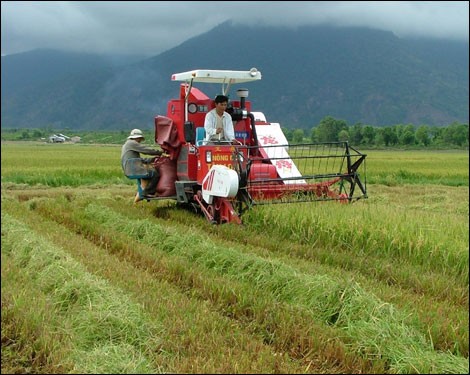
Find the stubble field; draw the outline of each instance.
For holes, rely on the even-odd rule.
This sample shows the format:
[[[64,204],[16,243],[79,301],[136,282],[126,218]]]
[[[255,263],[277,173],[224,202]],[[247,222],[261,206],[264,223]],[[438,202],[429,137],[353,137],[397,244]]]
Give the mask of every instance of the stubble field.
[[[256,206],[242,216],[243,225],[210,225],[203,216],[178,208],[173,201],[143,202],[134,205],[135,183],[123,177],[119,159],[121,146],[17,143],[3,143],[1,160],[2,170],[2,373],[469,373],[469,319],[468,314],[469,220],[468,151],[367,151],[367,184],[369,199],[345,205],[332,202],[286,205]]]

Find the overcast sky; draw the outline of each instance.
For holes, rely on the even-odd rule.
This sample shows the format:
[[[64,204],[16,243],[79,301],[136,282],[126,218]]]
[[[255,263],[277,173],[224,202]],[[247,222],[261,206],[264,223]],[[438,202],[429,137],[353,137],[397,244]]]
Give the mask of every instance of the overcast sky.
[[[50,48],[62,50],[97,53],[135,54],[153,56],[178,45],[190,38],[205,32],[231,18],[234,22],[252,25],[257,24],[292,26],[314,24],[329,24],[343,26],[366,26],[394,32],[398,36],[424,36],[469,41],[469,1],[382,1],[358,2],[324,1],[298,2],[226,1],[222,2],[194,1],[116,1],[110,2],[94,1],[1,1],[1,55],[23,52],[38,48]]]

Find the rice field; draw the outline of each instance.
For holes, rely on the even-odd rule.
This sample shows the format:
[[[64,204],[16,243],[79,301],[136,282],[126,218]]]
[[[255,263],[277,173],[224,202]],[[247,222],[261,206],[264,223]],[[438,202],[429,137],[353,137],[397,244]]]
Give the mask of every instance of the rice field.
[[[119,145],[40,144],[11,142],[2,144],[2,249],[1,253],[2,301],[2,373],[408,373],[469,373],[469,334],[468,274],[469,260],[469,154],[464,151],[366,151],[368,199],[346,205],[328,202],[257,206],[243,215],[243,225],[209,225],[204,217],[178,207],[174,201],[142,202],[133,205],[136,185],[121,174]]]

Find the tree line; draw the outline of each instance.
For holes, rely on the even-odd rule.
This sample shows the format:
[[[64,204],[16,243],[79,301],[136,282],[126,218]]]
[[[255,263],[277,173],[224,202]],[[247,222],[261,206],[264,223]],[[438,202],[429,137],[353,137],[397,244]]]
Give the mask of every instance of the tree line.
[[[331,116],[326,116],[315,126],[309,132],[304,129],[288,129],[283,127],[282,129],[288,141],[293,143],[314,142],[323,142],[346,141],[355,146],[380,147],[399,147],[403,146],[408,147],[412,146],[425,147],[447,147],[468,148],[469,144],[469,125],[456,122],[444,127],[421,125],[417,126],[410,124],[399,124],[391,126],[380,127],[376,127],[359,123],[349,126],[345,120],[336,119]]]
[[[331,116],[326,116],[315,126],[311,130],[282,128],[287,140],[292,143],[321,142],[347,141],[354,146],[379,147],[424,147],[447,148],[469,148],[469,125],[456,122],[444,127],[431,126],[425,125],[400,124],[382,127],[376,127],[359,123],[349,126],[345,120],[336,119]],[[120,130],[112,131],[83,131],[75,132],[67,129],[62,131],[82,136],[82,142],[115,143],[121,143],[127,136],[127,131]],[[2,129],[2,140],[43,140],[55,132],[52,128],[40,129]]]

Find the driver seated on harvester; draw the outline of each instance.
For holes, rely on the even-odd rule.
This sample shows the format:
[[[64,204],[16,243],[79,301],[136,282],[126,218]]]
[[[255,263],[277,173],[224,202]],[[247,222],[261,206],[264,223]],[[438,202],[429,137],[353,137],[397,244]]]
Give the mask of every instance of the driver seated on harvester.
[[[215,108],[208,112],[205,117],[204,127],[206,133],[205,144],[216,142],[230,142],[235,144],[239,144],[235,137],[233,122],[230,114],[226,112],[228,101],[228,97],[224,95],[217,95],[214,100],[215,104]]]

